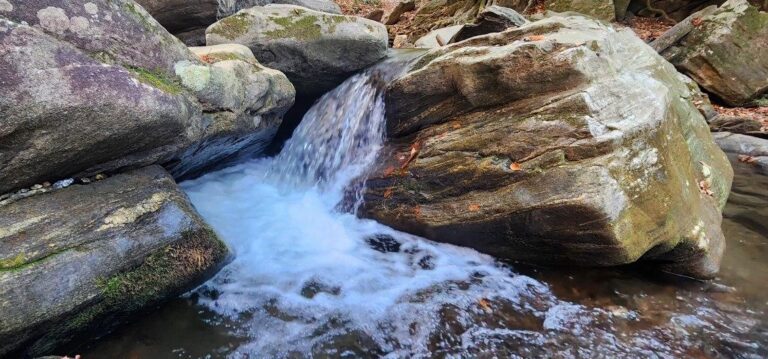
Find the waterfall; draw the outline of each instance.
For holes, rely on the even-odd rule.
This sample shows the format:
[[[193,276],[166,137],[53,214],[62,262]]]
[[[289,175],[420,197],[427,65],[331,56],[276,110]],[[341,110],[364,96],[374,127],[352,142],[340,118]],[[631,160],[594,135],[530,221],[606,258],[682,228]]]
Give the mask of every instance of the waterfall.
[[[429,357],[435,349],[433,342],[445,323],[446,310],[456,311],[454,320],[469,322],[486,301],[502,301],[522,317],[543,316],[540,312],[528,305],[523,298],[534,298],[545,307],[557,302],[544,284],[501,267],[492,258],[468,249],[428,241],[337,209],[346,187],[365,174],[382,146],[385,126],[384,85],[400,73],[410,58],[387,61],[353,77],[320,99],[308,112],[279,155],[238,165],[182,184],[195,206],[235,253],[235,259],[213,279],[195,292],[201,304],[233,321],[235,330],[248,338],[232,356],[255,354],[259,357],[320,356],[366,356],[381,355]],[[499,333],[478,323],[468,330],[472,341]],[[357,343],[347,352],[343,343]]]

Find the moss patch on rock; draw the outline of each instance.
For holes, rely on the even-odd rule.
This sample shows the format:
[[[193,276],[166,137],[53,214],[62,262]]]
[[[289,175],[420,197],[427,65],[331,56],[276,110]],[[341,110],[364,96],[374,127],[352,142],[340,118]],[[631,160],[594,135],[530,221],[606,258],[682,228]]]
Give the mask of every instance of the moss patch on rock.
[[[237,14],[223,19],[215,26],[210,29],[210,32],[214,34],[219,35],[228,39],[233,40],[247,33],[250,25],[249,15],[242,13]]]
[[[129,69],[139,81],[167,93],[175,95],[183,92],[183,88],[177,83],[175,79],[171,79],[160,73],[141,68],[131,67]]]
[[[277,39],[290,38],[303,41],[311,41],[319,39],[321,36],[321,27],[317,22],[318,18],[315,16],[305,16],[297,19],[290,17],[273,17],[269,19],[283,28],[265,32],[266,36],[272,39]]]

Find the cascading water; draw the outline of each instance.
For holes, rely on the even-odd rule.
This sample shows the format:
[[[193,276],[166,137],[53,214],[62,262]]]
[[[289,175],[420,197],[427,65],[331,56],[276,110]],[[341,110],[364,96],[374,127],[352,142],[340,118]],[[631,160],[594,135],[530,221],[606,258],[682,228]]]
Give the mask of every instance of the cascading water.
[[[720,316],[710,302],[692,300],[670,312],[672,316],[641,320],[636,312],[619,307],[611,308],[589,307],[557,299],[545,284],[501,266],[491,258],[468,249],[430,242],[339,210],[346,189],[372,165],[384,139],[384,117],[383,84],[399,74],[406,60],[385,62],[351,79],[321,98],[307,114],[278,157],[256,160],[182,183],[192,202],[236,254],[233,262],[210,281],[192,293],[197,302],[230,321],[237,336],[246,338],[237,348],[225,350],[232,357],[474,357],[545,356],[580,357],[669,357],[686,356],[687,348],[705,346],[713,335],[733,335],[725,330],[734,319]]]
[[[371,165],[383,142],[384,118],[383,83],[398,74],[403,63],[386,62],[352,78],[320,99],[308,113],[278,156],[246,163],[181,184],[196,207],[234,251],[236,258],[217,277],[198,290],[203,302],[215,311],[237,320],[252,340],[237,351],[272,357],[300,353],[333,353],[339,349],[328,344],[340,341],[369,341],[361,350],[369,354],[375,352],[426,355],[431,351],[430,342],[442,311],[449,307],[462,311],[484,310],[477,304],[496,296],[513,300],[525,293],[540,300],[549,297],[545,286],[527,277],[514,275],[496,265],[491,258],[468,249],[436,244],[336,210],[346,187]]]

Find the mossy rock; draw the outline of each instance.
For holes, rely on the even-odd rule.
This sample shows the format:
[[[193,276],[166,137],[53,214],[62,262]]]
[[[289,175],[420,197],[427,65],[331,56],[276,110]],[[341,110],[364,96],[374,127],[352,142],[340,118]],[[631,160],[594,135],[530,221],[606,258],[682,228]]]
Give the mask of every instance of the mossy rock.
[[[0,292],[0,356],[18,357],[51,354],[57,347],[73,341],[79,342],[105,334],[135,313],[190,290],[214,274],[225,262],[228,256],[227,248],[203,221],[166,171],[157,165],[108,178],[88,185],[76,185],[23,199],[0,207],[0,262],[5,264],[0,270],[0,287],[13,289]]]

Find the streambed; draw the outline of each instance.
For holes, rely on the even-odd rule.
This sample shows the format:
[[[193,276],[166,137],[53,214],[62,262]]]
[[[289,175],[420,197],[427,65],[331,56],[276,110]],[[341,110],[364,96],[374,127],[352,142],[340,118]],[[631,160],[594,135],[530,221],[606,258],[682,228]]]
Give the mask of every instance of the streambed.
[[[768,253],[768,177],[756,174],[749,165],[735,162],[736,179],[723,224],[728,247],[719,279],[711,282],[702,282],[631,268],[592,269],[542,268],[500,262],[472,250],[430,242],[351,215],[355,202],[349,199],[348,186],[367,171],[382,143],[384,111],[380,83],[397,74],[399,66],[384,64],[351,79],[321,99],[309,112],[279,156],[247,162],[182,184],[195,206],[235,252],[235,260],[213,279],[188,295],[145,314],[141,319],[78,351],[85,358],[354,357],[553,357],[765,357],[768,353],[768,294],[763,286],[768,282],[768,269],[762,261]]]

